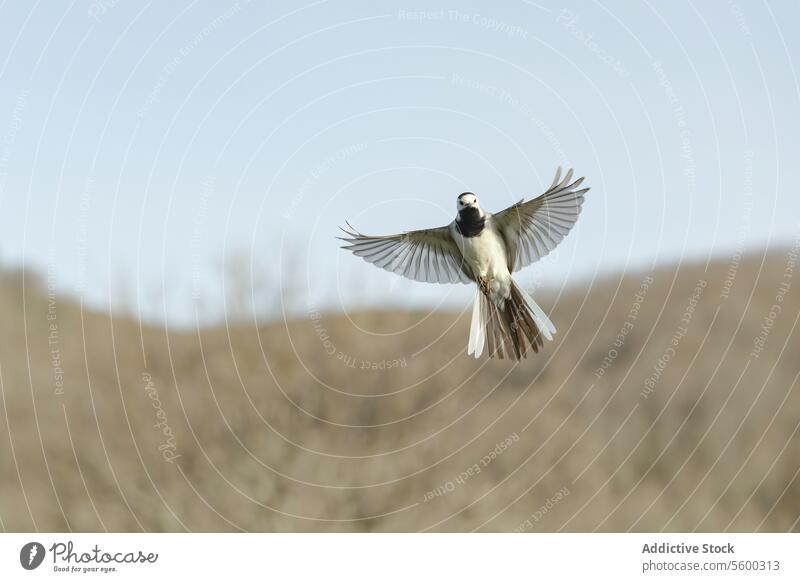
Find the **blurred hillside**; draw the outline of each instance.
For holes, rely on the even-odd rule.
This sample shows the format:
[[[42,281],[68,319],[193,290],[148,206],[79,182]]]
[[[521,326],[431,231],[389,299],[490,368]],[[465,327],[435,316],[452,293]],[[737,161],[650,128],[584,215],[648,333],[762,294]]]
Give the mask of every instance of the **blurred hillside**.
[[[800,388],[797,383],[800,366],[800,271],[789,249],[727,262],[673,266],[578,284],[566,293],[536,295],[560,331],[542,353],[516,366],[504,361],[466,358],[470,305],[462,313],[374,312],[332,316],[309,310],[307,318],[261,326],[243,324],[191,332],[142,327],[130,320],[86,311],[30,274],[6,273],[0,285],[0,523],[4,530],[230,531],[575,531],[800,530]]]

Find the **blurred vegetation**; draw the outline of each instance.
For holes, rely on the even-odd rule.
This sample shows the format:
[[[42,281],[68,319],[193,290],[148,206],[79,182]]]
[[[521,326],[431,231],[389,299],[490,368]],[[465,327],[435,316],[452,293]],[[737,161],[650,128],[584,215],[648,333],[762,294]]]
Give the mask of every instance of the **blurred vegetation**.
[[[345,315],[310,312],[307,317],[261,325],[246,322],[183,332],[142,325],[129,318],[83,310],[31,273],[5,272],[0,283],[0,524],[5,531],[239,531],[628,531],[800,531],[799,357],[800,273],[786,294],[758,358],[750,355],[786,276],[786,252],[749,256],[733,269],[728,262],[665,266],[654,272],[613,276],[579,285],[559,295],[543,291],[536,295],[559,329],[555,342],[519,365],[465,356],[470,312],[362,312]],[[701,279],[707,283],[686,326],[690,298]],[[672,354],[645,397],[642,392],[666,353]],[[233,294],[239,310],[249,297]],[[654,280],[641,298],[645,278]]]

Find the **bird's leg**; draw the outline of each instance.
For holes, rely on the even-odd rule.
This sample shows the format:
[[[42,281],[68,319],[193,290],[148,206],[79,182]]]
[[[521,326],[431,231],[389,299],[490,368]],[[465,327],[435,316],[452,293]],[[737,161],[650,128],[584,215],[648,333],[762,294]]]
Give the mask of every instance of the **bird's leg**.
[[[487,296],[489,296],[489,279],[485,277],[477,277],[477,283],[481,291]]]

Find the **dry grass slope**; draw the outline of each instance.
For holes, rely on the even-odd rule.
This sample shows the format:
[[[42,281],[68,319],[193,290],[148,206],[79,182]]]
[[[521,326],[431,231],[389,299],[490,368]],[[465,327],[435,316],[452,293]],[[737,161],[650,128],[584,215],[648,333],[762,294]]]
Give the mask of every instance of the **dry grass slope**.
[[[786,291],[787,253],[747,256],[731,281],[728,262],[661,267],[644,290],[647,273],[610,278],[540,299],[559,329],[556,341],[520,365],[465,357],[468,313],[359,313],[351,318],[322,314],[286,323],[174,332],[82,310],[65,298],[53,296],[30,275],[7,273],[0,288],[0,452],[0,518],[3,530],[221,531],[453,531],[800,530],[799,357],[800,269]],[[700,281],[707,282],[692,313],[690,301]],[[780,295],[780,313],[765,325]],[[381,361],[400,365],[381,370]],[[750,353],[763,340],[758,358]]]

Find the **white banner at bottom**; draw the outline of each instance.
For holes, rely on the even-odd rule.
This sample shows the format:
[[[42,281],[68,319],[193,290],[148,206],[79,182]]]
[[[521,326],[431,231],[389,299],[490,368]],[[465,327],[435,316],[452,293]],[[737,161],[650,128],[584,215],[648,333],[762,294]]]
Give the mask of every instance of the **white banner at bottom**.
[[[737,580],[800,581],[800,535],[794,534],[48,534],[0,534],[0,580],[173,580],[190,575],[209,579],[250,580],[308,580],[315,579],[356,581],[434,579],[465,581],[474,580],[629,580],[724,581]]]

